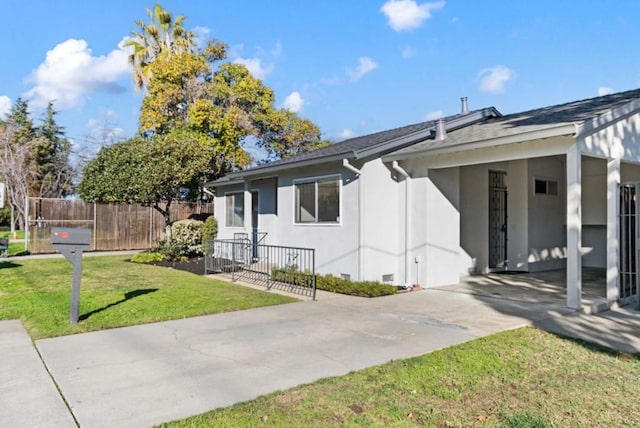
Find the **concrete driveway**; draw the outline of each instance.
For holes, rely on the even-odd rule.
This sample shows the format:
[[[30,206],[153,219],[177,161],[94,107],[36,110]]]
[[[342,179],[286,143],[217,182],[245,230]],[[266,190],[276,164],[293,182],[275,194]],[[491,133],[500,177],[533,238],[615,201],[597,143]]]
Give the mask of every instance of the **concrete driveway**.
[[[374,299],[366,299],[343,296],[265,308],[62,337],[37,341],[36,346],[80,425],[84,427],[144,427],[204,412],[208,410],[255,398],[260,395],[398,359],[415,356],[504,330],[515,328],[570,312],[561,305],[503,300],[437,290],[430,290]]]

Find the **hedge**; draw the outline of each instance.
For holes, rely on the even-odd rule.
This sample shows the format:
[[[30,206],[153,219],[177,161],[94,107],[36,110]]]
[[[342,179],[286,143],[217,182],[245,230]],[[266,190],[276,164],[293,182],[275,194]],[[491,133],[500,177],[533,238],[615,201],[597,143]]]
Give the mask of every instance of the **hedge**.
[[[388,295],[397,294],[398,290],[394,286],[372,281],[360,281],[356,282],[332,276],[331,274],[325,275],[320,275],[316,274],[316,288],[320,290],[349,295],[363,297],[378,297]],[[291,269],[274,269],[272,272],[272,279],[276,281],[288,283],[299,286],[312,287],[312,274]]]

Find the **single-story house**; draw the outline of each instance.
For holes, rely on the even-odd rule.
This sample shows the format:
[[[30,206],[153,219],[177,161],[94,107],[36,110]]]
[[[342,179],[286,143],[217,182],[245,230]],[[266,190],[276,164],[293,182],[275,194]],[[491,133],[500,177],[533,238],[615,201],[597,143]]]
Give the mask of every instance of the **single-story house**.
[[[461,276],[503,270],[534,272],[566,268],[568,307],[581,308],[582,266],[606,269],[606,298],[614,302],[637,289],[636,261],[635,184],[640,181],[640,89],[502,116],[494,107],[468,111],[464,97],[460,114],[347,140],[318,150],[230,174],[208,185],[215,189],[215,215],[219,221],[219,238],[229,239],[239,232],[259,237],[266,244],[316,248],[316,271],[359,280],[377,280],[399,285],[418,284],[424,288],[458,283]]]

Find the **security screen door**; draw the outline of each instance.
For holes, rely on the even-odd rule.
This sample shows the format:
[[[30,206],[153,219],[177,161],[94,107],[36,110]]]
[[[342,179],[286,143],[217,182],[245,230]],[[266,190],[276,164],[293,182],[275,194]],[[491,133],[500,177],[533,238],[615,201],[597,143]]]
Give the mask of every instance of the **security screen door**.
[[[507,201],[506,172],[500,171],[489,171],[489,268],[495,270],[507,270]]]
[[[639,253],[640,247],[638,244],[640,228],[638,226],[639,219],[638,214],[638,196],[640,189],[640,183],[620,184],[619,213],[619,243],[620,249],[619,256],[619,299],[622,304],[628,303],[640,308],[640,290],[638,270],[639,262]]]

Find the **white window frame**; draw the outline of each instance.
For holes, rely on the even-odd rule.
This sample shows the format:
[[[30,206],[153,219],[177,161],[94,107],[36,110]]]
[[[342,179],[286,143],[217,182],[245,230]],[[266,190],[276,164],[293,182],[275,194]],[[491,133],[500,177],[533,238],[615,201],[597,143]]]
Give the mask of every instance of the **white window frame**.
[[[533,193],[534,197],[557,197],[560,192],[560,183],[558,179],[546,177],[537,177],[533,176]],[[546,191],[543,193],[538,193],[536,190],[536,182],[540,181],[545,182]],[[555,183],[556,191],[555,193],[549,193],[549,183]]]
[[[342,188],[342,179],[341,174],[330,174],[321,176],[307,177],[293,180],[292,193],[293,219],[292,217],[294,226],[340,226],[342,223],[342,205],[343,201]],[[312,222],[300,222],[296,221],[297,206],[296,185],[310,183],[315,183],[315,195],[316,199],[315,208],[316,209],[315,218],[317,219],[318,215],[318,203],[317,199],[318,195],[317,189],[318,181],[334,178],[338,183],[338,221],[330,221],[320,222],[316,221]]]
[[[230,228],[240,228],[244,229],[245,225],[246,209],[244,197],[244,191],[232,191],[228,192],[225,192],[224,197],[225,195],[225,227]],[[243,204],[242,223],[240,226],[231,224],[229,224],[228,207],[228,201],[227,197],[233,195],[240,195]]]

